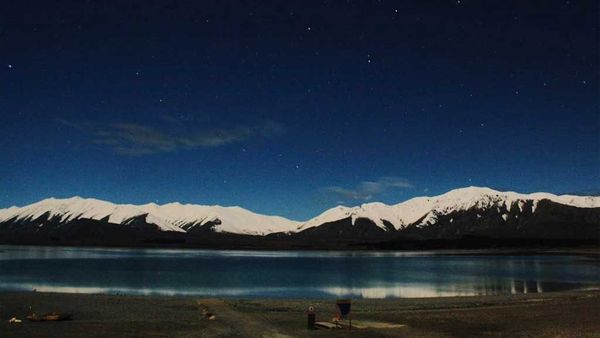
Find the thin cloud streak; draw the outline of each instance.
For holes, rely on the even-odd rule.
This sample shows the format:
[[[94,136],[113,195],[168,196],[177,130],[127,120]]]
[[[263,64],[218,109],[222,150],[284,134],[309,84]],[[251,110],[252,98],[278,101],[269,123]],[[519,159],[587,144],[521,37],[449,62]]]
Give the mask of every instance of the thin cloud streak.
[[[363,201],[368,201],[381,194],[391,189],[404,189],[411,188],[414,186],[407,180],[401,177],[387,176],[383,176],[374,181],[363,181],[353,188],[349,188],[338,186],[329,186],[322,189],[327,193],[335,195],[340,198],[348,200]]]
[[[117,154],[127,156],[139,156],[157,153],[177,151],[183,149],[206,148],[214,148],[244,141],[256,137],[269,137],[283,134],[285,130],[282,124],[271,121],[266,121],[252,126],[240,125],[228,129],[222,128],[190,132],[186,130],[164,130],[146,125],[133,123],[118,123],[104,124],[87,122],[77,123],[69,121],[59,120],[63,124],[91,134],[93,143],[110,147]]]

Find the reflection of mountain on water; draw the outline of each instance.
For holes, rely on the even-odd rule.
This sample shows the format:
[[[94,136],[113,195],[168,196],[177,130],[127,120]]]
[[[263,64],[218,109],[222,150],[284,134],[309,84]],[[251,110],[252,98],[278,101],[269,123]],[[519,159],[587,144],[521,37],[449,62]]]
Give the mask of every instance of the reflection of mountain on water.
[[[420,298],[439,297],[472,296],[538,293],[574,290],[585,288],[586,284],[576,283],[565,283],[509,279],[511,280],[501,280],[485,279],[477,283],[470,283],[449,285],[399,284],[388,286],[366,287],[327,287],[320,289],[324,293],[339,297],[372,298]]]
[[[543,291],[543,287],[541,282],[539,281],[534,282],[532,281],[523,281],[511,280],[511,294],[516,294],[521,293],[525,294],[530,293],[542,293]]]
[[[172,295],[191,295],[224,297],[321,298],[336,296],[358,298],[433,297],[468,295],[502,295],[556,291],[595,287],[600,285],[600,267],[595,260],[584,257],[563,255],[541,256],[412,254],[408,253],[318,252],[219,251],[209,250],[155,250],[40,247],[0,247],[4,252],[0,253],[0,291],[48,291]]]
[[[264,297],[302,297],[308,295],[315,297],[346,297],[372,299],[395,298],[421,298],[515,294],[538,293],[581,289],[590,286],[578,283],[563,283],[532,281],[524,281],[512,279],[503,283],[494,283],[483,285],[456,285],[443,287],[421,284],[399,284],[391,286],[367,287],[326,287],[313,289],[309,287],[249,287],[229,288],[193,287],[182,289],[158,286],[143,288],[135,288],[123,286],[69,286],[46,283],[12,283],[0,282],[0,291],[8,291],[12,290],[25,291],[35,290],[43,292],[90,293],[176,296]]]

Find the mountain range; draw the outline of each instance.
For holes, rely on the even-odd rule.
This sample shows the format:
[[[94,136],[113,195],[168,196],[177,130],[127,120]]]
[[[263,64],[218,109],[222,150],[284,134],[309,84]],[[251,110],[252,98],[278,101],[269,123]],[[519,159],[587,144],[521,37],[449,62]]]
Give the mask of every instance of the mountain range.
[[[459,239],[467,237],[563,239],[597,240],[600,236],[600,196],[555,195],[547,193],[522,194],[514,192],[503,192],[481,187],[468,187],[452,190],[439,196],[414,198],[398,204],[369,203],[354,207],[337,206],[307,221],[296,221],[277,216],[261,215],[239,207],[208,206],[174,203],[159,205],[153,203],[141,205],[115,204],[97,199],[76,197],[65,199],[50,198],[25,206],[0,209],[0,243],[51,243],[68,244],[123,245],[145,243],[194,243],[201,247],[205,243],[217,244],[242,242],[251,246],[273,243],[364,243],[403,240]]]

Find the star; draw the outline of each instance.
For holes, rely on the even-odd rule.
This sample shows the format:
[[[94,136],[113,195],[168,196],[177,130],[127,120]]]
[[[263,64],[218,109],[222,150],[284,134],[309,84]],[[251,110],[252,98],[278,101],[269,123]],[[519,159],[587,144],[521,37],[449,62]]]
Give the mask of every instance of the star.
[[[306,30],[309,31],[311,31],[311,27],[309,25]]]
[[[13,65],[12,64],[8,64],[8,68],[11,69],[13,68]]]

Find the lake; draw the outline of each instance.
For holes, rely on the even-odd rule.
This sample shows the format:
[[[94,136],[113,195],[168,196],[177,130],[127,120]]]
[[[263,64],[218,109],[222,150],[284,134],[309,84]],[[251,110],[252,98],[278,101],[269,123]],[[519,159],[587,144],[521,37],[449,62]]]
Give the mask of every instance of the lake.
[[[600,287],[600,265],[597,260],[582,256],[560,255],[453,255],[430,252],[346,252],[296,251],[253,251],[137,249],[15,246],[0,246],[0,291],[31,290],[57,292],[151,295],[188,295],[230,297],[314,298],[344,297],[365,298],[432,297],[446,296],[533,293],[592,288]]]

